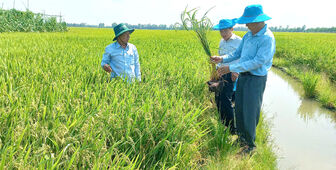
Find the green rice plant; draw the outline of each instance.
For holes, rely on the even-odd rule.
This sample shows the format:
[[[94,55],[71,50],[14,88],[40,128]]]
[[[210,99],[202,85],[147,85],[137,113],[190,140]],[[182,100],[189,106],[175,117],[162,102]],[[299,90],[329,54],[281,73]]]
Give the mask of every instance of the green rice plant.
[[[193,36],[185,31],[169,31],[137,30],[132,34],[130,42],[136,45],[139,52],[143,82],[139,83],[129,84],[117,78],[107,83],[109,75],[101,69],[100,63],[104,49],[107,45],[112,43],[113,29],[72,28],[66,33],[0,33],[0,169],[147,169],[198,169],[208,163],[208,157],[215,154],[211,151],[218,150],[222,153],[231,148],[227,142],[227,134],[221,132],[224,127],[218,123],[217,111],[209,101],[210,97],[204,82],[209,76],[201,71],[207,69],[208,65],[200,64],[207,62],[207,57],[196,58],[204,53],[197,43],[192,40]],[[210,35],[211,40],[219,39],[214,31]],[[251,165],[262,164],[269,164],[269,162],[256,161]]]
[[[196,8],[189,10],[187,10],[187,6],[184,11],[181,14],[181,20],[183,28],[187,30],[191,30],[195,32],[196,36],[203,48],[206,54],[209,58],[210,70],[211,80],[217,80],[218,76],[216,72],[216,66],[214,63],[210,62],[210,57],[212,56],[210,47],[210,43],[208,39],[209,33],[212,29],[213,24],[212,24],[210,20],[207,16],[208,13],[212,8],[205,12],[203,16],[199,19],[198,20],[196,14],[197,16],[198,9]]]
[[[334,98],[336,97],[332,95],[332,91],[329,89],[325,89],[327,90],[321,90],[321,91],[318,96],[319,98],[319,102],[320,100],[321,104],[327,108],[334,109],[335,107],[333,103],[334,103],[336,98]]]
[[[230,139],[230,135],[229,128],[225,127],[222,123],[218,121],[218,123],[213,126],[210,126],[210,128],[212,128],[210,132],[213,137],[209,143],[209,147],[210,153],[215,154],[213,153],[221,152],[219,153],[224,154],[227,152],[231,150],[232,146]]]
[[[317,87],[319,90],[316,91],[315,97],[324,104],[323,105],[329,108],[333,108],[336,106],[336,102],[333,97],[336,96],[336,91],[329,89],[334,89],[336,81],[336,51],[334,47],[336,46],[336,34],[328,33],[277,33],[276,31],[275,35],[277,42],[277,48],[273,64],[284,69],[289,68],[293,68],[299,71],[296,73],[287,72],[297,78],[305,77],[306,73],[300,70],[312,70],[316,74],[325,75],[330,83],[325,87]],[[307,80],[310,78],[306,77],[306,81],[314,83],[314,80]],[[307,88],[312,84],[308,83]],[[324,79],[320,81],[325,81]]]
[[[269,119],[265,119],[262,115],[259,124],[257,128],[257,133],[258,137],[256,139],[257,144],[257,148],[256,152],[253,156],[249,157],[241,157],[236,154],[238,146],[227,146],[227,144],[221,145],[219,147],[229,147],[229,149],[223,151],[219,150],[214,153],[219,152],[218,156],[215,154],[209,158],[209,163],[202,169],[226,169],[231,170],[244,169],[256,169],[261,170],[265,169],[272,170],[278,169],[276,163],[277,163],[275,153],[273,152],[271,147],[262,147],[265,145],[271,145],[273,148],[278,146],[272,146],[272,139],[270,139],[270,134]],[[265,163],[261,164],[255,164],[261,161]],[[222,137],[226,133],[220,133]],[[218,142],[217,145],[220,145],[220,142]]]
[[[26,11],[20,11],[15,9],[7,10],[0,9],[0,32],[62,32],[67,31],[66,23],[64,22],[57,22],[56,18],[54,17],[46,17],[41,14],[36,14],[28,10]]]
[[[311,71],[308,71],[302,76],[300,80],[302,81],[303,89],[304,87],[305,96],[308,97],[312,98],[316,97],[317,91],[318,90],[316,90],[319,78],[320,77]]]
[[[318,84],[318,85],[317,91],[318,99],[324,107],[331,109],[335,109],[336,98],[336,94],[334,93],[336,89],[336,88],[331,82],[326,75],[322,75]]]

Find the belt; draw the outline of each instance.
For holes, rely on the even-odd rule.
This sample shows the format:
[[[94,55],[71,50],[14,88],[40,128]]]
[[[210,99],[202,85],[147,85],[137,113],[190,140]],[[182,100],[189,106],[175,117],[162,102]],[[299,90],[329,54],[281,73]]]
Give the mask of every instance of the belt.
[[[238,74],[241,74],[239,75],[246,76],[252,76],[254,75],[249,72],[242,72]]]

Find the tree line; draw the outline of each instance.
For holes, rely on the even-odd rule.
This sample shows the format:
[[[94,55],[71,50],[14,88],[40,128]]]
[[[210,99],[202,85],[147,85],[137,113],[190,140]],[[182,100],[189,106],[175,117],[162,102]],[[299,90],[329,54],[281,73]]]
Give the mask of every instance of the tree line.
[[[305,24],[304,26],[300,27],[295,27],[285,26],[287,27],[278,26],[268,27],[274,32],[323,32],[336,33],[336,27],[325,27],[307,28]],[[184,29],[176,24],[167,25],[163,24],[158,25],[154,24],[138,24],[134,25],[126,23],[125,23],[128,27],[136,29],[144,29],[163,30],[179,30]],[[89,25],[85,23],[75,24],[77,23],[67,23],[67,26],[72,27],[87,27],[106,28],[112,28],[117,25],[117,23],[113,23],[110,25],[106,25],[103,23],[101,23],[97,25]],[[247,31],[249,30],[245,27],[235,27],[233,28],[237,31]]]

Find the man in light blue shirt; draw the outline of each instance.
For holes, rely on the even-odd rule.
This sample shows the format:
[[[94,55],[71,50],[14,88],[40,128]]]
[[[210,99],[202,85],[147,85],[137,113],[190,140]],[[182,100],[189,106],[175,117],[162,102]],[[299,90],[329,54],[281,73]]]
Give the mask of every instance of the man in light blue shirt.
[[[236,120],[236,124],[240,142],[243,147],[243,153],[251,153],[255,148],[256,127],[258,123],[260,114],[263,96],[267,78],[267,74],[272,65],[273,56],[275,52],[275,40],[272,32],[268,28],[264,21],[271,19],[270,17],[263,13],[262,5],[250,5],[245,8],[243,16],[239,18],[237,22],[240,24],[246,24],[249,30],[244,36],[240,45],[234,53],[223,58],[216,57],[212,57],[212,60],[217,63],[221,62],[223,63],[227,63],[237,59],[241,59],[238,63],[232,64],[228,66],[224,66],[218,69],[218,75],[226,74],[230,72],[236,72],[240,73],[237,85],[235,109]]]
[[[116,41],[106,47],[103,56],[101,64],[102,68],[107,72],[110,73],[110,78],[119,77],[125,79],[129,82],[136,80],[141,81],[141,76],[139,58],[138,52],[136,47],[132,44],[128,42],[130,38],[130,34],[134,31],[134,29],[130,29],[124,24],[120,24],[114,27],[115,37],[112,41]]]
[[[226,127],[229,127],[231,133],[234,134],[236,129],[234,125],[234,110],[233,106],[234,96],[234,88],[236,83],[236,79],[232,79],[233,75],[230,73],[223,75],[218,82],[211,84],[209,88],[216,87],[215,94],[215,100],[217,105],[218,113],[219,111],[221,121],[225,124]],[[233,27],[236,23],[236,19],[222,19],[219,23],[212,28],[215,30],[219,30],[220,34],[222,38],[219,45],[218,55],[223,56],[228,55],[232,53],[240,46],[241,38],[233,33]],[[217,67],[224,65],[228,65],[229,63],[222,64],[218,62]],[[237,59],[230,64],[238,62]]]

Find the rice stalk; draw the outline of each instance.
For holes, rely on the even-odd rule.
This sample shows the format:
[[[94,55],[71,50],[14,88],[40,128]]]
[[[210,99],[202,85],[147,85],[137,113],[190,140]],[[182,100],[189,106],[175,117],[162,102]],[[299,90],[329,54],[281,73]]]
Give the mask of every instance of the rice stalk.
[[[210,20],[207,16],[208,13],[213,7],[206,11],[203,16],[199,19],[198,20],[196,16],[199,10],[198,8],[190,9],[192,10],[187,10],[187,6],[184,11],[181,14],[181,20],[183,28],[187,30],[188,31],[194,31],[196,35],[197,38],[201,44],[206,54],[209,58],[212,56],[210,48],[210,43],[208,39],[208,35],[211,30],[213,25]],[[210,67],[210,79],[213,80],[218,80],[218,76],[216,72],[216,65],[209,60]]]

